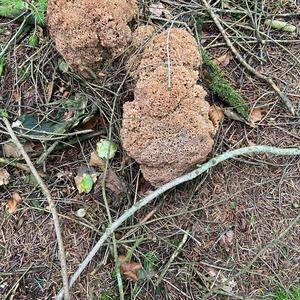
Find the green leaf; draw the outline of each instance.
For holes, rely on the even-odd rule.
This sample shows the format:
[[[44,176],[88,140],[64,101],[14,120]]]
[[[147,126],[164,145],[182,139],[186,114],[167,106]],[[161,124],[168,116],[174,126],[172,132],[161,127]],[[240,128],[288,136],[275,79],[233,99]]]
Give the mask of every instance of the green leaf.
[[[8,113],[6,109],[1,109],[0,112],[1,117],[6,118],[8,118],[9,117]]]
[[[58,66],[59,70],[63,73],[67,73],[69,70],[69,66],[63,59],[59,59],[58,64]]]
[[[90,175],[86,174],[84,174],[81,181],[80,185],[82,192],[86,193],[90,193],[93,187],[93,179]]]
[[[36,31],[33,31],[30,35],[28,39],[28,45],[33,48],[37,46],[38,44],[38,37],[36,33]]]
[[[62,123],[58,121],[45,120],[41,120],[35,115],[23,114],[20,118],[21,124],[22,122],[22,127],[25,131],[31,135],[38,135],[40,136],[49,134],[54,133],[63,133],[65,130],[65,123]]]
[[[100,158],[111,159],[114,157],[117,150],[117,145],[114,143],[108,140],[103,139],[98,142],[97,145],[97,154],[98,154]]]

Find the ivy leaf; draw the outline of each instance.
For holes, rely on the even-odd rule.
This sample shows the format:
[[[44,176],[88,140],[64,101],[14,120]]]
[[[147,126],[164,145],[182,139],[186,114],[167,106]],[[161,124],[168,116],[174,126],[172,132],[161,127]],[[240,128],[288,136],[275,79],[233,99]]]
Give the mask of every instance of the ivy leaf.
[[[81,180],[80,187],[82,192],[85,193],[90,193],[93,187],[93,183],[94,184],[92,176],[87,174],[84,174]]]
[[[98,154],[100,158],[111,159],[114,157],[117,150],[117,145],[114,143],[108,140],[103,139],[98,142],[97,145],[97,154]]]

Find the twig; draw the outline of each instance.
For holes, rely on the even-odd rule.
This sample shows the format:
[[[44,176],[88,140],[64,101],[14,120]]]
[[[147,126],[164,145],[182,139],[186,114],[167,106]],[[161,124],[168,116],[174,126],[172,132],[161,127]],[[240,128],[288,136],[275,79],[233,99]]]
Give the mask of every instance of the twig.
[[[203,4],[213,20],[215,24],[218,28],[224,39],[227,45],[231,50],[232,52],[242,65],[250,72],[258,78],[266,83],[276,92],[292,115],[295,115],[296,113],[292,103],[288,97],[282,92],[271,78],[267,77],[259,72],[245,61],[234,46],[228,37],[222,25],[217,16],[206,0],[201,0]]]
[[[27,172],[30,171],[30,170],[27,165],[17,162],[16,163],[16,159],[12,159],[1,157],[0,158],[0,164],[9,165],[11,165],[19,169],[23,170]]]
[[[110,141],[107,153],[106,161],[105,162],[105,167],[102,182],[102,194],[109,221],[109,226],[111,226],[112,222],[112,216],[111,218],[110,208],[107,200],[106,187],[106,181],[108,173],[109,165],[109,156],[111,149],[112,134],[113,120],[116,104],[117,100],[120,90],[124,83],[126,77],[125,77],[123,82],[122,83],[119,87],[117,93],[114,98],[111,114],[111,116],[109,122],[109,127],[108,140]],[[116,273],[120,300],[124,300],[125,298],[121,272],[120,269],[120,262],[118,256],[118,252],[116,239],[114,233],[112,233],[113,251],[115,266]]]
[[[8,296],[12,293],[16,293],[15,292],[18,287],[20,282],[29,271],[31,269],[32,265],[31,263],[30,265],[23,273],[16,282],[7,293],[6,296],[5,295],[3,299],[6,300]]]
[[[269,146],[251,146],[226,152],[213,158],[203,165],[198,166],[198,168],[187,174],[179,177],[162,186],[147,196],[136,203],[130,208],[127,210],[107,228],[101,237],[78,268],[71,278],[69,285],[72,286],[99,250],[104,243],[116,229],[120,227],[123,222],[124,222],[133,215],[140,209],[167,191],[183,183],[191,180],[197,177],[213,167],[224,161],[241,155],[245,155],[257,153],[268,153],[281,156],[294,156],[292,155],[300,156],[300,148],[280,148]],[[63,295],[63,288],[59,293],[57,300],[62,299]]]
[[[65,300],[70,300],[70,296],[68,284],[68,277],[65,253],[62,236],[60,228],[59,220],[58,216],[53,199],[52,200],[51,194],[48,188],[38,173],[31,160],[16,136],[7,118],[3,117],[3,121],[8,131],[8,132],[12,139],[19,152],[23,157],[41,189],[49,204],[50,210],[52,214],[58,245],[60,263],[61,267],[61,271],[64,289],[64,294]]]
[[[186,231],[184,235],[182,240],[175,251],[174,251],[166,265],[161,273],[159,277],[155,283],[155,287],[158,287],[161,283],[162,280],[170,266],[174,260],[178,255],[180,251],[186,242],[189,236],[189,231]]]

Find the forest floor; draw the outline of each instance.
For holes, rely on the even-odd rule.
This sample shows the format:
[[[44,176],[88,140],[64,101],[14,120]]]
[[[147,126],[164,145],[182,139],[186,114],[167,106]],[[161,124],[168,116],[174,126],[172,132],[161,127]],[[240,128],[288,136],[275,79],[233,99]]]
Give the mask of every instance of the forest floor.
[[[126,299],[300,299],[300,222],[286,231],[288,226],[300,213],[300,159],[293,157],[278,157],[262,154],[253,156],[245,156],[224,162],[198,178],[164,194],[125,222],[116,232],[116,241],[119,255],[125,255],[131,251],[131,260],[143,266],[144,274],[137,281],[123,280]],[[5,56],[5,65],[0,84],[0,109],[6,108],[11,123],[21,118],[30,124],[32,132],[15,131],[34,163],[56,141],[58,146],[44,159],[38,170],[50,189],[59,214],[69,274],[73,274],[109,223],[103,199],[103,192],[100,179],[89,194],[79,194],[74,179],[80,169],[88,167],[91,154],[100,138],[107,138],[111,130],[113,140],[118,146],[118,150],[109,167],[124,184],[124,192],[118,196],[107,188],[107,194],[113,220],[154,189],[143,178],[138,166],[122,149],[119,132],[122,118],[122,104],[132,99],[132,83],[126,77],[124,62],[128,53],[104,69],[98,80],[85,80],[67,68],[47,32],[47,28],[35,27],[37,42],[33,44],[31,32],[16,41],[13,37],[20,27],[19,21],[2,18],[0,22],[0,34],[1,46],[13,41]],[[56,239],[52,217],[47,202],[35,181],[24,169],[27,165],[11,148],[3,146],[11,141],[4,124],[0,121],[0,152],[1,170],[5,169],[10,175],[10,183],[0,186],[0,299],[52,299],[62,286]],[[213,9],[219,16],[228,36],[244,59],[257,70],[273,78],[277,85],[291,100],[300,114],[300,34],[271,29],[263,23],[267,17],[280,19],[297,26],[300,21],[300,11],[295,1],[215,1]],[[252,145],[270,145],[280,147],[300,146],[300,118],[289,113],[271,88],[250,73],[232,56],[220,66],[226,77],[246,101],[250,111],[256,109],[262,114],[252,127],[245,123],[225,116],[219,127],[211,157],[229,150]],[[203,6],[196,1],[161,1],[168,13],[164,14],[149,12],[150,1],[140,1],[139,24],[154,23],[158,26],[188,26],[193,31],[195,17],[200,16],[202,23],[202,45],[214,59],[231,52]],[[74,299],[119,299],[112,244],[109,240],[95,257],[71,290]],[[51,126],[79,111],[65,103],[77,103],[84,117],[92,116],[88,122],[80,122],[65,134],[51,132]],[[7,203],[17,192],[21,200],[12,212],[8,212]],[[208,91],[207,100],[212,104],[227,106]],[[180,243],[188,232],[188,240],[179,248]],[[84,209],[86,215],[78,216],[78,209]],[[284,237],[269,245],[286,230]],[[173,253],[178,254],[169,265],[169,260]],[[41,130],[33,131],[39,123]]]

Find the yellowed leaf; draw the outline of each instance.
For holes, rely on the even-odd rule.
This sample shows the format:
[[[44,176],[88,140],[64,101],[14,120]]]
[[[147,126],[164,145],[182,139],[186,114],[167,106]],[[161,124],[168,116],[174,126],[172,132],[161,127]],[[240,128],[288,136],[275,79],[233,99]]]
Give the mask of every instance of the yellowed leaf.
[[[254,108],[251,112],[250,116],[250,120],[252,123],[256,123],[262,120],[263,116],[263,110],[260,108]]]
[[[139,272],[142,268],[142,266],[140,263],[134,262],[126,262],[126,257],[123,255],[119,256],[120,266],[121,272],[125,277],[125,278],[129,280],[136,281],[139,279]]]
[[[226,53],[217,58],[214,59],[213,62],[214,63],[217,65],[221,66],[219,67],[224,67],[228,65],[229,64],[231,59],[232,59],[232,57],[231,53],[227,52]]]
[[[0,169],[0,186],[5,185],[7,185],[8,184],[10,179],[10,175],[6,169]]]
[[[223,120],[224,116],[224,111],[219,107],[215,105],[212,105],[209,112],[209,117],[213,124],[215,128],[218,128],[221,121]]]
[[[8,212],[12,214],[13,213],[16,211],[17,206],[21,201],[22,200],[20,195],[16,192],[14,192],[11,199],[7,201],[9,202],[7,204]]]

